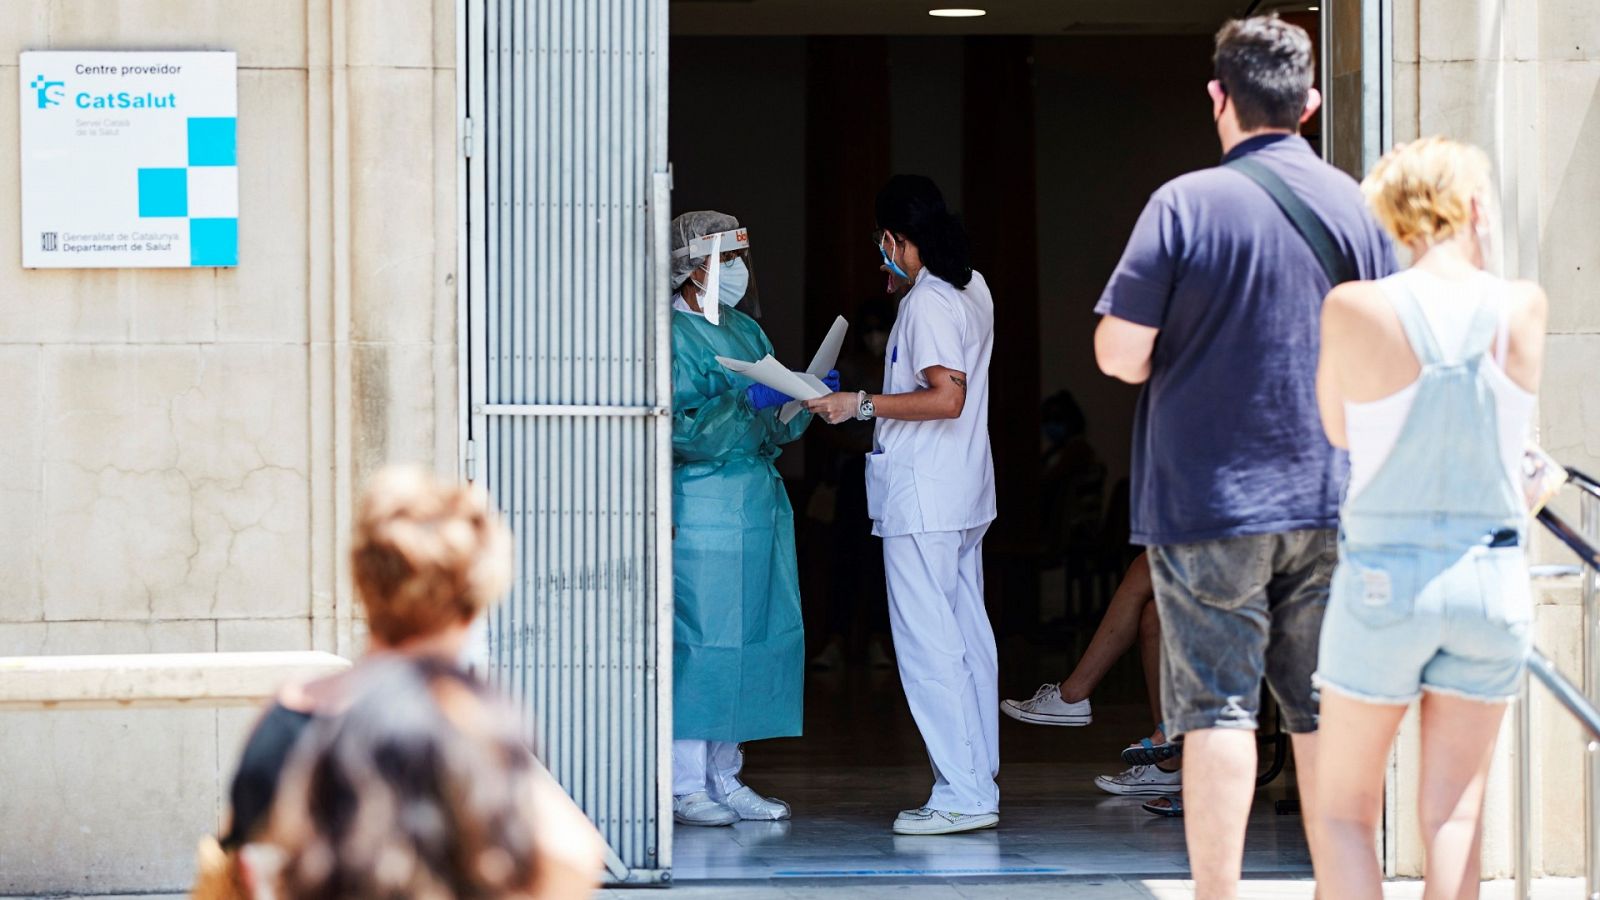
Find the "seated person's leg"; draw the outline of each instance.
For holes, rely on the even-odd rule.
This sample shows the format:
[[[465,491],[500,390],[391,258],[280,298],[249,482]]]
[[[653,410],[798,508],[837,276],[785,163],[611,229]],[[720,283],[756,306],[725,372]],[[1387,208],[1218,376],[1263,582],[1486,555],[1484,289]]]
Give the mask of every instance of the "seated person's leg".
[[[1146,555],[1141,554],[1132,564],[1119,585],[1093,638],[1068,678],[1057,685],[1043,685],[1031,700],[1004,700],[1001,710],[1013,718],[1034,724],[1087,725],[1093,720],[1088,698],[1110,668],[1138,639],[1141,614],[1153,597]]]

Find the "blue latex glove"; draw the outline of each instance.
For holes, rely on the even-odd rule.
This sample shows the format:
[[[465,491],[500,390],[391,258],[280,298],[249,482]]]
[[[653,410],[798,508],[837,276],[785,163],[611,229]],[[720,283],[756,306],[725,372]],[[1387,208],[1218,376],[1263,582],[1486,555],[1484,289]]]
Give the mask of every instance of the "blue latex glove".
[[[782,405],[794,399],[778,391],[758,383],[752,383],[746,390],[747,398],[754,409],[758,411]]]
[[[841,384],[839,372],[836,370],[832,370],[822,379],[823,383],[831,392],[839,392]]]

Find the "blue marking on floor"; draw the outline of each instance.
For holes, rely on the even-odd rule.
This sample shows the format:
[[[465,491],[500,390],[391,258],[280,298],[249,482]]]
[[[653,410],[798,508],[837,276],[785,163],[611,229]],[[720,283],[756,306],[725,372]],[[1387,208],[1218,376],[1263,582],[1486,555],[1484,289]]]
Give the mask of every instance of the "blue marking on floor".
[[[811,870],[780,870],[772,873],[772,877],[926,877],[1065,874],[1070,871],[1063,867],[1037,866],[1028,867],[1017,866],[1011,867],[913,869],[909,868],[893,869]]]

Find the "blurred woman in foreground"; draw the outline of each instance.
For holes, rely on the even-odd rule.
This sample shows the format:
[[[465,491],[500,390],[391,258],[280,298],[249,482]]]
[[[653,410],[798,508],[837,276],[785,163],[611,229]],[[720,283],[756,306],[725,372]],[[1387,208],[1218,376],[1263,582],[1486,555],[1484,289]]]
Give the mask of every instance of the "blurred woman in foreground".
[[[384,469],[372,479],[357,506],[350,562],[356,591],[365,612],[370,636],[367,652],[349,671],[308,683],[283,687],[248,739],[230,790],[230,822],[220,841],[202,845],[200,878],[194,892],[201,897],[243,896],[245,877],[240,863],[242,848],[265,839],[283,767],[303,733],[317,720],[343,715],[354,699],[354,689],[373,662],[397,657],[453,665],[463,656],[473,620],[502,595],[510,579],[511,555],[510,536],[480,490],[441,482],[420,467]],[[558,859],[592,885],[598,878],[602,846],[597,833],[547,775],[532,782],[536,795],[530,808],[545,824],[534,829],[542,853]]]
[[[481,684],[439,660],[404,661],[399,657],[367,666],[350,709],[340,716],[317,718],[291,757],[273,810],[270,841],[282,854],[273,881],[283,897],[370,900],[397,897],[449,900],[456,898],[584,898],[595,888],[593,873],[549,852],[552,842],[566,841],[562,823],[540,813],[551,787],[522,739],[516,716],[494,700]]]

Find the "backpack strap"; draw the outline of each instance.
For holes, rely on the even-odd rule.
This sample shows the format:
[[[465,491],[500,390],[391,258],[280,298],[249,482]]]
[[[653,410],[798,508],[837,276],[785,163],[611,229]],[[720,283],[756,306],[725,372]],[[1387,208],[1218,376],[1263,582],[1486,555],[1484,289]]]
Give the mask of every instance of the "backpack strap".
[[[1320,217],[1275,173],[1258,161],[1246,156],[1225,163],[1225,167],[1235,170],[1249,178],[1268,193],[1312,251],[1332,286],[1358,279],[1358,270],[1339,248],[1330,231]]]

